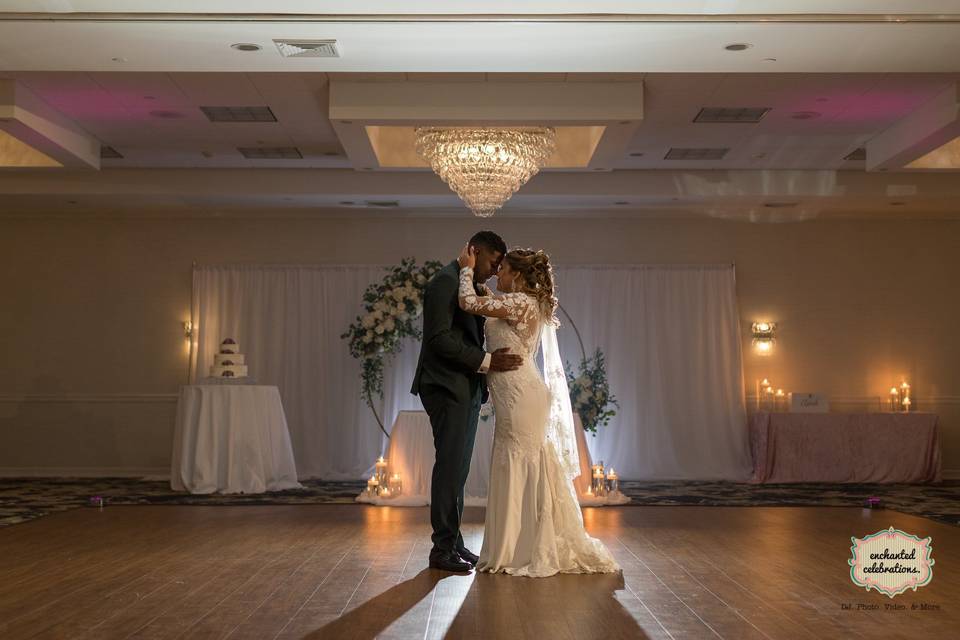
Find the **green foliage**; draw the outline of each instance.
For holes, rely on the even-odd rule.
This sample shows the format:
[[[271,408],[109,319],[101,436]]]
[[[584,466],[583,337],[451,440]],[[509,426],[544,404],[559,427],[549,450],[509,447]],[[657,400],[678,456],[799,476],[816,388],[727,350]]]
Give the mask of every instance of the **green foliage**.
[[[385,269],[388,273],[381,283],[370,284],[362,295],[364,310],[340,337],[348,340],[351,355],[361,361],[362,395],[368,405],[373,406],[373,396],[383,397],[383,372],[386,358],[396,353],[405,337],[420,339],[422,335],[418,320],[421,314],[424,291],[428,281],[443,265],[437,261],[426,261],[422,267],[417,265],[415,258],[409,257],[402,260],[400,265]]]
[[[592,357],[581,359],[578,376],[574,374],[571,366],[567,363],[566,369],[572,409],[579,414],[584,430],[596,435],[598,427],[605,426],[616,413],[613,407],[620,408],[614,396],[611,392],[605,366],[605,360],[603,352],[598,348]]]

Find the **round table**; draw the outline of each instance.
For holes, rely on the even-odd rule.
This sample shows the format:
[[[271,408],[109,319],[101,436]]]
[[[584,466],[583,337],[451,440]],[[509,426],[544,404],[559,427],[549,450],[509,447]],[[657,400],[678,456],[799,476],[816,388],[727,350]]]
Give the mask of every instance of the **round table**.
[[[259,493],[302,487],[298,481],[290,439],[279,391],[276,386],[235,384],[231,385],[182,385],[178,402],[171,468],[171,489],[199,494],[220,493]]]

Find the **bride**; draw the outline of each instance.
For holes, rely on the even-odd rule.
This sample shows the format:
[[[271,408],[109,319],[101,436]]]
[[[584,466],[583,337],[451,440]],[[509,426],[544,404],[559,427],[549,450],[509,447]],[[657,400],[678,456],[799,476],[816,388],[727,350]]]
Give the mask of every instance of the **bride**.
[[[496,421],[483,543],[477,566],[477,571],[543,578],[558,573],[612,573],[621,569],[601,541],[587,534],[572,480],[579,475],[579,460],[567,385],[557,345],[553,275],[548,256],[542,251],[515,249],[507,253],[497,276],[497,289],[504,294],[495,296],[482,284],[479,296],[473,285],[474,249],[468,245],[460,255],[459,304],[466,312],[486,316],[485,335],[488,351],[508,347],[512,353],[524,355],[523,365],[517,370],[489,373],[487,379],[495,411]],[[542,342],[544,376],[536,368],[535,355]]]

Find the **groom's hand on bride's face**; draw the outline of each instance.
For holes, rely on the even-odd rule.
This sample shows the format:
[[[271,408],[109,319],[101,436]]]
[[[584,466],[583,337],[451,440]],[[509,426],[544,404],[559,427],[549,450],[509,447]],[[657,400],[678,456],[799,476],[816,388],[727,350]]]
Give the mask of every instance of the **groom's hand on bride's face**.
[[[508,346],[494,351],[491,355],[491,359],[489,371],[509,371],[517,369],[522,365],[523,360],[520,355],[512,354],[508,353],[509,349]]]

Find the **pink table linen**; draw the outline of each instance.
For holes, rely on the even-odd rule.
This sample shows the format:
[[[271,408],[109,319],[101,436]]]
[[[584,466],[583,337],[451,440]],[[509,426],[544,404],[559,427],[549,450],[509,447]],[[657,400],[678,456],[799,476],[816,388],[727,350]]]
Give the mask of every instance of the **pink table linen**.
[[[750,440],[754,463],[753,482],[767,483],[815,482],[852,483],[928,483],[941,481],[941,461],[940,436],[936,415],[928,413],[779,413],[760,412],[750,417]]]

